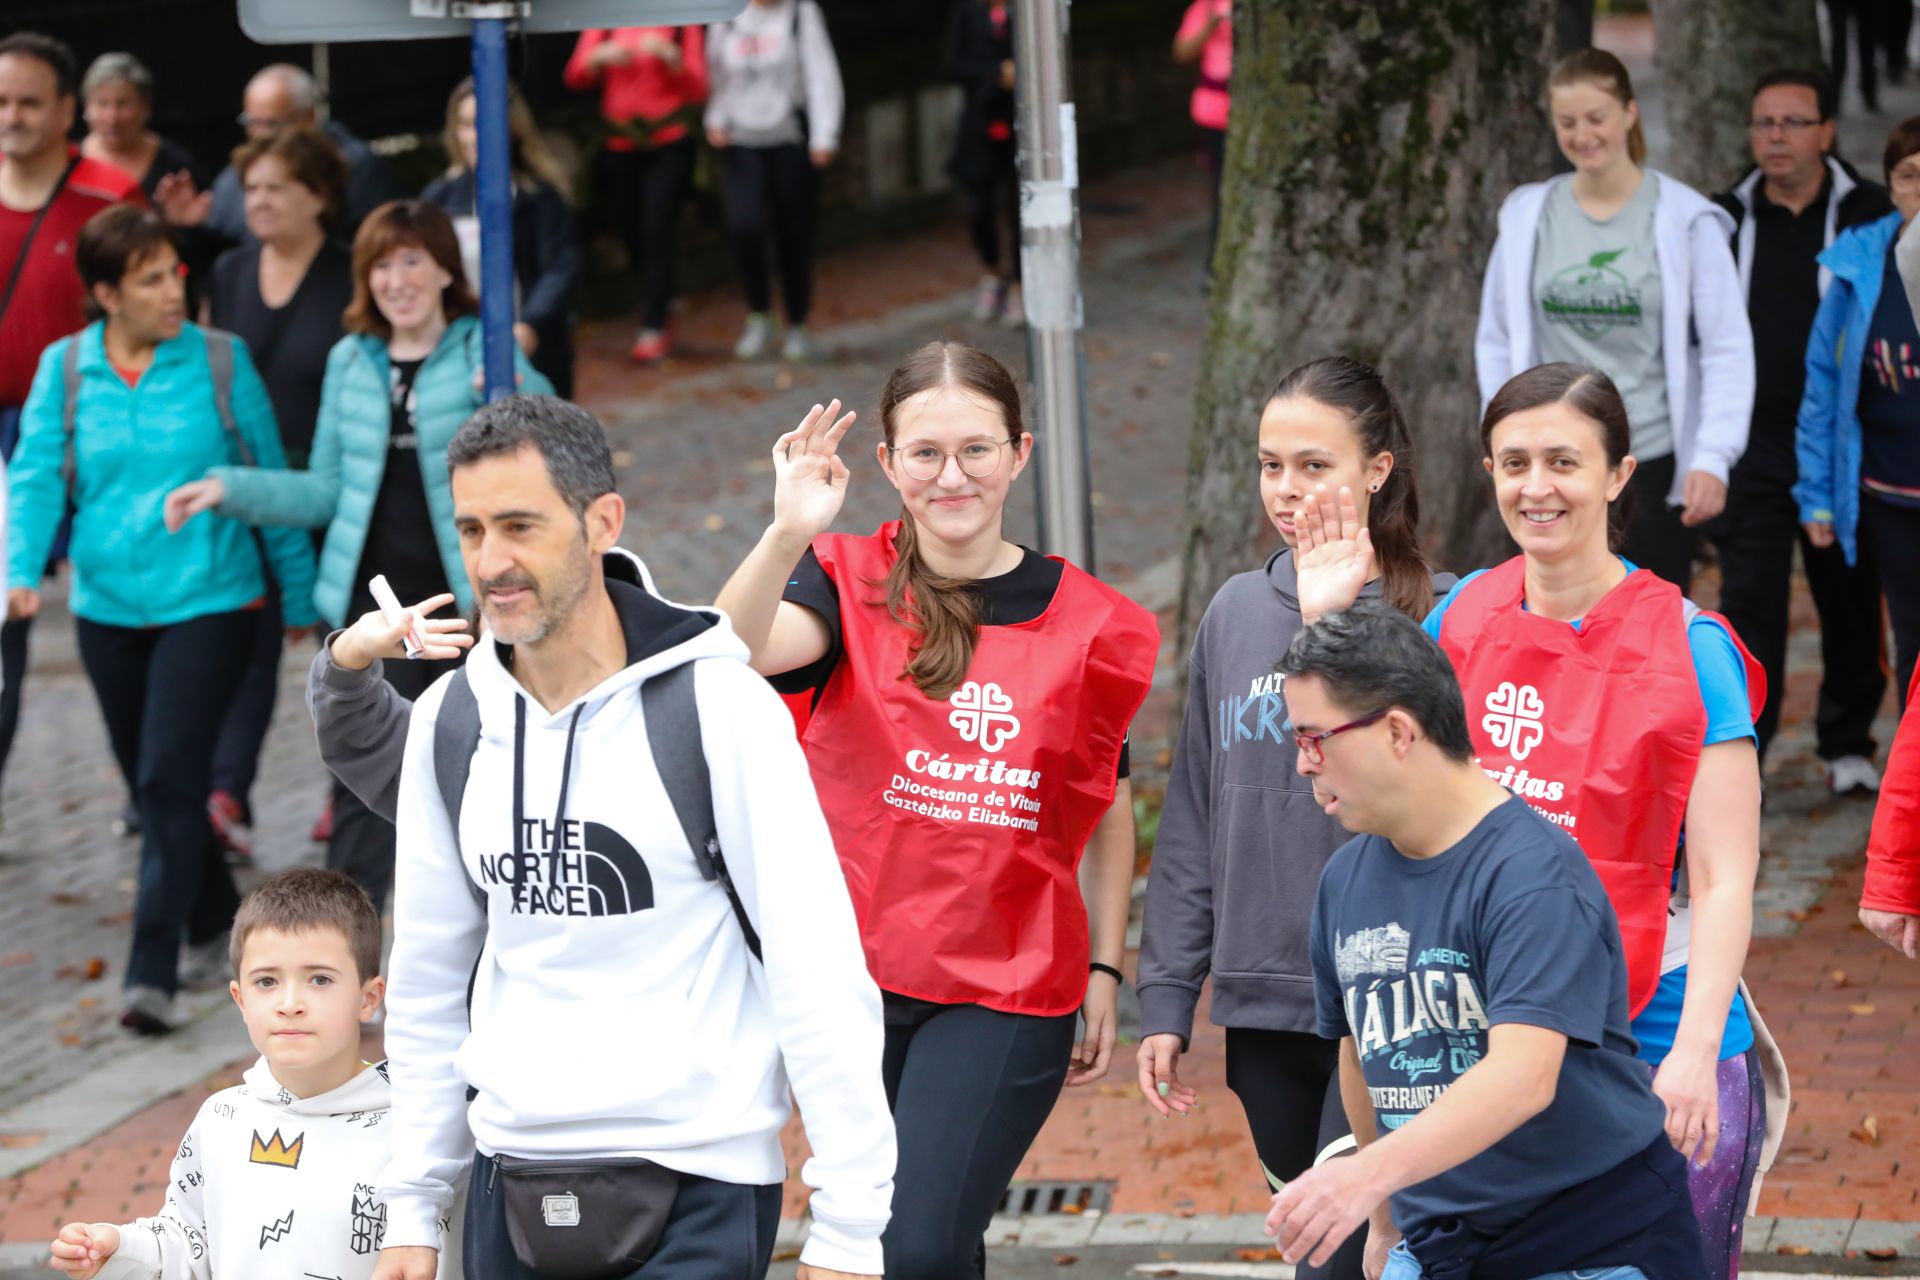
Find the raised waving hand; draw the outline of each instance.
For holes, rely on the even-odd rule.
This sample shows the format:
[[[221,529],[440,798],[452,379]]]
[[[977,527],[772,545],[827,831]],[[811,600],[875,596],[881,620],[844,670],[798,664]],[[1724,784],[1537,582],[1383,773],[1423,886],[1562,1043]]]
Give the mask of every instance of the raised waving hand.
[[[844,503],[849,470],[838,452],[841,441],[857,418],[856,412],[840,413],[842,401],[835,399],[824,407],[816,404],[796,427],[777,438],[771,452],[776,475],[773,526],[784,536],[807,542],[830,527]]]
[[[1342,485],[1336,495],[1329,495],[1323,486],[1316,486],[1313,494],[1294,514],[1295,540],[1294,558],[1299,602],[1304,621],[1310,625],[1325,614],[1351,606],[1374,573],[1374,552],[1367,529],[1361,522],[1352,488]]]

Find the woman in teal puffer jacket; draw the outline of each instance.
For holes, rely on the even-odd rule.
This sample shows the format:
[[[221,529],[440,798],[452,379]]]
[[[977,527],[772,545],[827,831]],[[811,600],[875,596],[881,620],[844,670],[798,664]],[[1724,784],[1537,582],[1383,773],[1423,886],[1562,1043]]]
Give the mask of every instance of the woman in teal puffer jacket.
[[[239,900],[205,811],[215,740],[248,654],[271,579],[279,585],[289,627],[312,626],[313,560],[309,541],[292,529],[255,533],[232,519],[210,518],[172,536],[162,530],[167,489],[217,462],[245,455],[278,467],[283,456],[270,401],[242,342],[186,323],[184,283],[166,225],[149,211],[120,204],[93,217],[77,238],[73,259],[94,305],[106,317],[44,351],[22,417],[22,435],[11,469],[9,608],[15,617],[32,617],[41,606],[37,585],[62,512],[74,504],[71,605],[80,655],[105,720],[112,751],[134,794],[143,838],[122,1024],[140,1033],[164,1033],[172,1024],[183,940],[198,967],[226,954],[226,934]]]
[[[313,603],[331,626],[342,627],[375,608],[366,585],[375,574],[384,575],[402,601],[421,601],[450,592],[462,612],[473,604],[454,524],[446,445],[482,401],[478,378],[483,362],[476,302],[466,284],[456,235],[444,211],[419,200],[383,204],[364,220],[354,244],[354,297],[344,317],[348,334],[330,352],[308,471],[219,466],[168,498],[168,520],[176,526],[207,510],[254,523],[327,527]],[[328,864],[358,880],[381,906],[391,885],[394,831],[336,782]],[[414,700],[452,664],[421,661],[386,664],[385,675],[399,693]],[[521,390],[548,395],[551,385],[516,352]]]

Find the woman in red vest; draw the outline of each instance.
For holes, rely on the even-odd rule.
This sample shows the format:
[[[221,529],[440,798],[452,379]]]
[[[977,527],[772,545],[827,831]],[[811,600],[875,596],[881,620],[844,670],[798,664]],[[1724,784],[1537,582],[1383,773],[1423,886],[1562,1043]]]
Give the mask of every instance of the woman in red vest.
[[[1101,1079],[1111,1057],[1135,852],[1125,736],[1151,682],[1159,635],[1153,615],[1081,570],[1004,539],[1004,503],[1032,454],[1014,379],[992,356],[957,343],[929,343],[893,371],[881,398],[880,466],[902,497],[902,516],[868,536],[829,534],[850,474],[836,450],[856,415],[818,407],[774,444],[775,520],[718,597],[756,666],[784,689],[812,689],[816,701],[801,737],[855,906],[870,969],[885,998],[884,1077],[897,1128],[899,1160],[885,1254],[889,1280],[945,1280],[984,1272],[983,1231],[1062,1088]],[[1075,1043],[1075,1014],[1086,1017],[1085,1037]]]
[[[1668,1137],[1691,1160],[1690,1185],[1713,1280],[1737,1277],[1743,1217],[1785,1120],[1785,1070],[1739,980],[1750,937],[1759,832],[1760,777],[1752,720],[1765,699],[1764,674],[1723,619],[1696,608],[1675,586],[1614,552],[1627,520],[1619,500],[1634,470],[1625,405],[1607,375],[1586,366],[1548,363],[1512,377],[1489,402],[1480,430],[1498,507],[1522,555],[1464,578],[1425,622],[1458,672],[1482,769],[1576,837],[1599,874],[1619,919],[1636,1038],[1668,1114]],[[1371,549],[1344,492],[1302,511],[1301,583],[1320,573],[1346,581],[1371,561]]]
[[[1908,692],[1905,712],[1890,753],[1873,821],[1867,855],[1867,870],[1859,913],[1860,921],[1876,936],[1910,959],[1920,958],[1920,709],[1920,673],[1916,673]]]

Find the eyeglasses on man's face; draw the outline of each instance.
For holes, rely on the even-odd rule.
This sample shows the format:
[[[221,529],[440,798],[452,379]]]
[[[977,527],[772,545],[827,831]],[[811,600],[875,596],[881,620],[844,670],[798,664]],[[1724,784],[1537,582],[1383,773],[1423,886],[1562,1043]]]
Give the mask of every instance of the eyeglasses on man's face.
[[[1294,732],[1292,736],[1298,751],[1311,763],[1317,765],[1324,762],[1323,744],[1334,736],[1369,726],[1385,718],[1393,708],[1385,707],[1365,716],[1327,730],[1311,733]]]
[[[1762,117],[1750,119],[1749,127],[1751,132],[1758,135],[1772,135],[1776,130],[1788,136],[1798,135],[1822,123],[1822,120],[1803,117],[1790,116],[1788,117]]]
[[[935,479],[943,470],[949,457],[954,458],[967,476],[978,479],[989,478],[1000,468],[1003,450],[1014,443],[1010,440],[988,441],[969,441],[954,450],[944,450],[930,444],[918,443],[889,448],[895,459],[909,477],[923,481]]]

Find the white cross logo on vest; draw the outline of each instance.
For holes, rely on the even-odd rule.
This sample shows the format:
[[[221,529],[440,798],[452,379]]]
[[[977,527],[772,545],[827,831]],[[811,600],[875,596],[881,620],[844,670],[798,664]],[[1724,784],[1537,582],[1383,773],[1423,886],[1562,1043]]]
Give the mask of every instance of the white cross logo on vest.
[[[1487,714],[1483,718],[1481,727],[1488,733],[1494,747],[1508,752],[1513,760],[1522,762],[1544,738],[1544,702],[1533,685],[1515,685],[1510,681],[1501,683],[1486,699]]]
[[[968,681],[951,695],[950,725],[957,730],[964,741],[975,742],[986,752],[996,752],[1020,732],[1020,720],[1012,714],[1013,702],[997,683]]]

